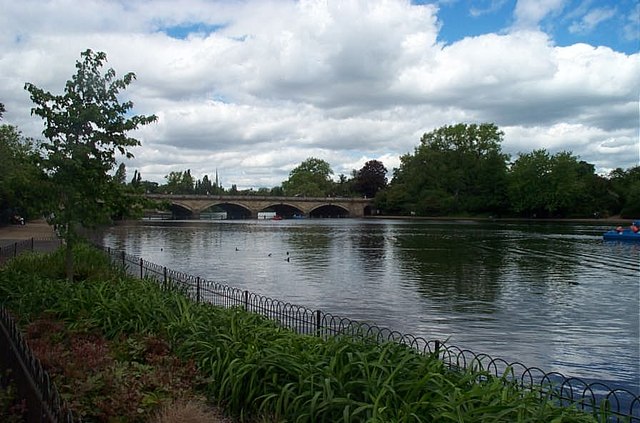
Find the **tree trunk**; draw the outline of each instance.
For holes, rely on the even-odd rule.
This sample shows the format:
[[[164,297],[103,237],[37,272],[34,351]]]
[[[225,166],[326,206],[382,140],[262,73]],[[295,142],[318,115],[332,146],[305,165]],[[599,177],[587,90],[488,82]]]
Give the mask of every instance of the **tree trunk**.
[[[65,263],[65,270],[67,279],[70,283],[74,281],[74,273],[73,252],[73,248],[72,241],[69,239],[66,240]]]

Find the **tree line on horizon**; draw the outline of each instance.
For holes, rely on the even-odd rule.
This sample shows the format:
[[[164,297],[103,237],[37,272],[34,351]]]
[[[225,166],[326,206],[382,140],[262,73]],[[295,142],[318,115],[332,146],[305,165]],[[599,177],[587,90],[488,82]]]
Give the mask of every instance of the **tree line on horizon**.
[[[400,167],[394,169],[391,181],[387,181],[387,169],[379,160],[370,160],[359,170],[354,169],[349,176],[342,174],[335,180],[329,162],[311,156],[290,172],[289,178],[277,187],[240,190],[234,185],[227,190],[218,184],[217,172],[214,184],[206,175],[201,179],[195,179],[189,170],[169,173],[164,184],[141,180],[140,174],[136,172],[131,183],[149,193],[180,194],[216,194],[278,196],[339,197],[364,197],[374,199],[375,208],[385,215],[430,216],[478,216],[544,218],[601,218],[619,215],[624,218],[637,218],[640,214],[640,165],[627,169],[617,168],[604,177],[595,173],[595,166],[564,150],[553,155],[544,148],[518,154],[515,160],[501,150],[503,132],[494,124],[461,124],[442,127],[423,135],[415,150],[400,157]]]

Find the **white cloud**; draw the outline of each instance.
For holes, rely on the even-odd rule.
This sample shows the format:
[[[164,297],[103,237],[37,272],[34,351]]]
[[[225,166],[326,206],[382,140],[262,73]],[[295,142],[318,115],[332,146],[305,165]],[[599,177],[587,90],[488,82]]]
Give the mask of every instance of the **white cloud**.
[[[516,25],[507,33],[491,33],[444,45],[437,42],[439,24],[435,6],[418,6],[402,0],[352,1],[327,0],[218,2],[201,0],[136,2],[88,1],[79,9],[70,1],[0,0],[0,101],[6,105],[5,122],[18,125],[26,134],[38,136],[42,122],[28,114],[32,105],[23,86],[28,81],[59,94],[85,48],[107,52],[109,63],[120,75],[133,70],[138,78],[123,95],[135,103],[134,113],[158,115],[158,122],[135,133],[143,145],[134,150],[136,158],[127,164],[130,174],[137,168],[144,178],[162,182],[168,172],[190,169],[195,177],[219,174],[225,186],[255,187],[280,185],[291,169],[310,156],[328,160],[337,175],[362,166],[367,160],[378,159],[391,171],[399,165],[399,156],[413,151],[422,134],[441,126],[461,122],[494,122],[506,131],[504,148],[512,154],[535,147],[568,149],[600,168],[636,166],[638,160],[629,153],[637,141],[640,56],[623,54],[609,48],[578,44],[559,48],[538,26],[540,20],[563,9],[563,1],[517,2]],[[170,27],[201,23],[221,29],[176,39],[163,32]]]
[[[518,29],[536,29],[541,21],[548,16],[559,13],[565,6],[567,0],[518,0],[515,8],[514,15],[515,20],[514,27]]]
[[[582,16],[580,20],[573,23],[569,26],[569,32],[574,33],[587,33],[591,31],[602,22],[611,18],[615,15],[616,11],[614,8],[598,8],[591,10],[583,16]]]
[[[490,14],[494,13],[503,7],[507,2],[507,0],[490,0],[488,5],[482,5],[484,4],[477,5],[478,2],[475,2],[473,7],[470,8],[470,15],[474,17],[478,17],[483,15]]]

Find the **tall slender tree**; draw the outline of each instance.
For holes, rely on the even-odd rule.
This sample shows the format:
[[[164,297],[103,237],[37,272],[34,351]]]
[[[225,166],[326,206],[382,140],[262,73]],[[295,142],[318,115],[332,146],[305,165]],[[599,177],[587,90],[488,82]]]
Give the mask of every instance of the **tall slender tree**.
[[[91,227],[109,220],[114,209],[120,208],[123,202],[131,204],[131,199],[123,200],[119,189],[115,189],[112,172],[117,162],[117,153],[129,158],[133,157],[129,149],[140,144],[138,140],[129,136],[129,132],[156,120],[156,116],[139,116],[130,114],[134,104],[130,101],[120,102],[117,95],[135,80],[135,73],[128,73],[119,79],[113,69],[102,70],[107,58],[105,53],[88,50],[81,53],[81,59],[76,62],[76,74],[65,84],[64,95],[55,95],[28,82],[25,87],[36,106],[31,112],[45,120],[43,134],[47,141],[42,144],[44,155],[41,165],[47,174],[51,187],[47,210],[51,221],[57,228],[66,243],[66,271],[68,280],[73,280],[73,262],[72,249],[78,238],[78,227]]]

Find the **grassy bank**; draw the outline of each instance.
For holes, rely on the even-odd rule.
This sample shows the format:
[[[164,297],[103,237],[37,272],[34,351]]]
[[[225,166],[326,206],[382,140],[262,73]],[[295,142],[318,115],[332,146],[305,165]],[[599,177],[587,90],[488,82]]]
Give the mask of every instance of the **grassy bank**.
[[[535,393],[524,393],[505,380],[467,372],[450,372],[436,357],[421,355],[406,347],[392,343],[380,344],[341,338],[323,339],[295,334],[262,317],[236,309],[224,309],[191,302],[178,290],[162,291],[155,282],[133,279],[111,268],[103,255],[87,247],[76,249],[78,267],[75,284],[64,281],[62,254],[21,256],[0,270],[0,300],[18,319],[32,346],[52,375],[62,395],[86,421],[154,421],[162,407],[177,401],[205,399],[209,405],[216,404],[239,420],[290,422],[594,422],[590,415],[540,401]]]

